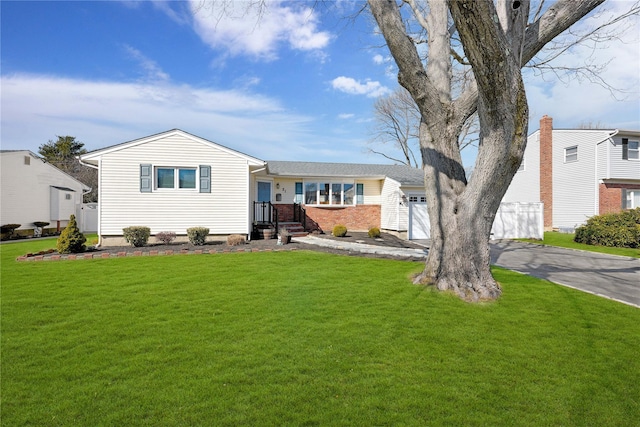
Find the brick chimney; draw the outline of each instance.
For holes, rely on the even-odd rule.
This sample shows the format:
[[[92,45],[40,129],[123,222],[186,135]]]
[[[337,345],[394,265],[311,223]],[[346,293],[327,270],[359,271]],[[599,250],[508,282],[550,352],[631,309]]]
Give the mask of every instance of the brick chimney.
[[[545,115],[540,119],[540,132],[539,136],[540,140],[540,196],[541,200],[544,204],[544,229],[548,231],[552,229],[553,223],[553,165],[552,161],[553,145],[552,135],[553,127],[552,118]]]

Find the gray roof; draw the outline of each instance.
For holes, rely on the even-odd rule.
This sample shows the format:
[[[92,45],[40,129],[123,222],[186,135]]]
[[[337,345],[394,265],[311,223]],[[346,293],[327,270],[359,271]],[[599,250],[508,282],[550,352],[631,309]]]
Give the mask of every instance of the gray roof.
[[[413,186],[424,186],[424,179],[423,170],[402,165],[363,164],[341,163],[302,162],[294,161],[267,161],[267,170],[270,175],[297,177],[326,177],[381,178],[388,177],[397,181],[402,185]]]

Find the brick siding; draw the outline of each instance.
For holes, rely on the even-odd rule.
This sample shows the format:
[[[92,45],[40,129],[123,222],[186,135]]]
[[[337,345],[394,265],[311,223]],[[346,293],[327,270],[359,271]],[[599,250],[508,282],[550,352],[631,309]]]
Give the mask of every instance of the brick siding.
[[[551,229],[553,224],[553,160],[552,133],[553,129],[552,118],[545,115],[540,121],[540,198],[544,205],[544,229]]]
[[[355,231],[366,231],[373,226],[380,227],[381,221],[381,205],[359,205],[339,208],[326,208],[305,206],[306,214],[306,222],[307,230],[319,230],[329,234],[335,225],[340,224],[346,226],[348,230]],[[276,204],[280,222],[293,221],[293,205],[287,204]]]
[[[622,189],[635,190],[640,190],[639,185],[627,184],[621,184],[601,183],[599,186],[599,214],[613,213],[622,211]]]

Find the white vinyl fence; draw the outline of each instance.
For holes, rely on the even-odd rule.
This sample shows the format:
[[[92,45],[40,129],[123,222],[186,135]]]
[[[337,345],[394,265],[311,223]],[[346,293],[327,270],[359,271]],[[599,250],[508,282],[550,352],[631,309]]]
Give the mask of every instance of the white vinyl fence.
[[[98,203],[84,203],[82,206],[82,219],[80,224],[82,228],[81,233],[89,232],[93,233],[97,232],[98,226]]]
[[[492,226],[491,235],[492,239],[528,238],[533,239],[543,239],[544,226],[543,215],[543,203],[532,203],[516,202],[510,203],[502,202],[499,208]]]

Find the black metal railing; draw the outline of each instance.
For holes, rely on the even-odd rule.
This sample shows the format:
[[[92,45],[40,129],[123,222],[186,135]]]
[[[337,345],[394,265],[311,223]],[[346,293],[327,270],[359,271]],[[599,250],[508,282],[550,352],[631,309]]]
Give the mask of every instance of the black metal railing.
[[[302,206],[302,204],[298,203],[294,203],[293,206],[293,221],[301,223],[303,228],[306,232],[306,211]]]
[[[270,202],[254,202],[254,206],[253,213],[254,214],[253,221],[254,225],[268,225],[273,226],[277,233],[278,227],[278,212],[274,205]]]

